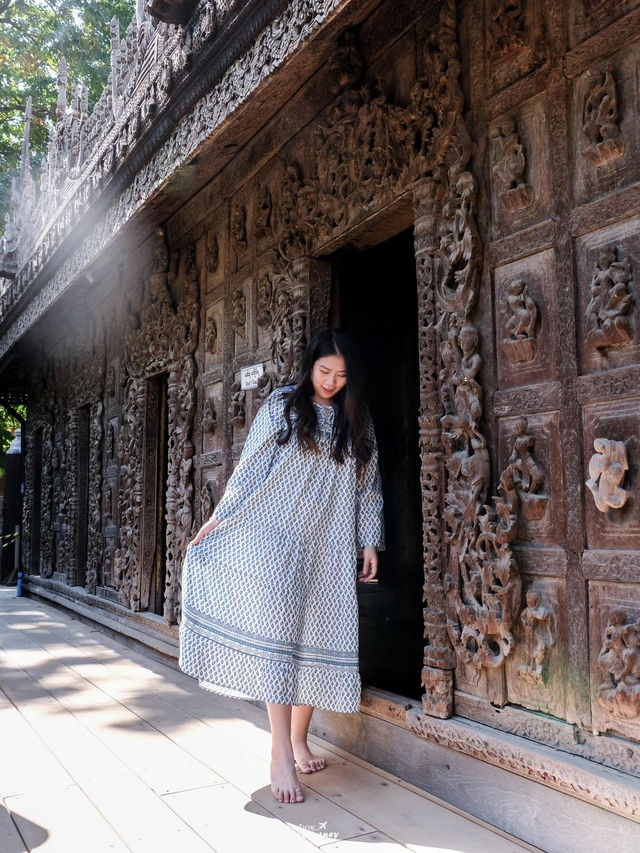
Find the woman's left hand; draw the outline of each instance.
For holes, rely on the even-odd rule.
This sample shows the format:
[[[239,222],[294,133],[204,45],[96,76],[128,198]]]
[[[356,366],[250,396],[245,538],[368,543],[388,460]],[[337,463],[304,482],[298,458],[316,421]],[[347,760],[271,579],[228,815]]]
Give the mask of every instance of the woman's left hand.
[[[373,581],[377,574],[378,562],[377,550],[376,550],[375,546],[365,546],[363,550],[363,555],[364,561],[362,570],[358,574],[358,580],[365,582]]]

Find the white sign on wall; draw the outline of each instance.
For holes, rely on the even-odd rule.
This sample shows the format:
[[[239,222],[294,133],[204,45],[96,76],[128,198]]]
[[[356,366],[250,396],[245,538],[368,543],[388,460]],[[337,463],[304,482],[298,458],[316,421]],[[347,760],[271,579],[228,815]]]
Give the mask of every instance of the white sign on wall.
[[[264,366],[263,362],[258,364],[249,366],[241,369],[241,390],[248,390],[257,388],[259,379],[264,375]]]

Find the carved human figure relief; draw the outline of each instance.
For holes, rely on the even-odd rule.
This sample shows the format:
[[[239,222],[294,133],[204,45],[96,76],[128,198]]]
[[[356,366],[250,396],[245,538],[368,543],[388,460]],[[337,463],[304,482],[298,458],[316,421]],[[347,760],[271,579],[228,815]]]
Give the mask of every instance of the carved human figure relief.
[[[240,254],[247,250],[246,219],[245,207],[239,206],[234,209],[231,222],[231,238],[235,253]]]
[[[246,424],[246,392],[242,390],[240,382],[236,380],[231,387],[231,397],[229,409],[229,415],[230,423],[238,429],[243,429]]]
[[[494,127],[491,133],[492,143],[492,170],[498,189],[498,198],[507,213],[514,213],[522,210],[532,203],[535,195],[532,187],[525,180],[526,160],[524,148],[521,142],[514,119],[506,118],[499,127]]]
[[[633,321],[632,314],[635,302],[629,288],[632,281],[632,265],[628,257],[621,261],[617,260],[617,249],[612,243],[601,248],[596,261],[596,266],[590,286],[590,299],[586,311],[586,337],[588,345],[602,355],[606,355],[608,349],[621,347],[629,343],[633,337]]]
[[[210,518],[214,508],[214,493],[216,488],[216,484],[215,480],[207,479],[202,486],[200,497],[201,501],[200,505],[201,509],[201,519],[204,521]]]
[[[210,274],[214,274],[217,272],[219,265],[219,246],[217,234],[213,233],[209,233],[207,236],[206,247],[207,245],[207,268]]]
[[[509,461],[513,485],[518,495],[523,516],[530,521],[541,520],[545,513],[548,503],[548,497],[543,490],[545,479],[545,471],[535,454],[535,437],[528,432],[528,420],[523,416],[516,420],[514,445]]]
[[[522,47],[525,42],[525,0],[491,0],[489,11],[489,31],[492,49],[499,56],[504,56]]]
[[[603,679],[599,686],[599,704],[611,714],[628,719],[632,719],[640,714],[640,620],[628,622],[627,613],[621,609],[614,609],[610,614],[598,660],[599,667],[603,674]]]
[[[216,354],[218,338],[218,330],[215,317],[212,313],[207,319],[204,336],[205,350],[209,354],[214,355]]]
[[[546,667],[548,660],[550,648],[555,644],[554,629],[554,619],[552,609],[542,603],[540,594],[533,588],[528,588],[526,595],[526,607],[522,612],[520,617],[524,630],[522,649],[524,661],[518,668],[518,675],[526,681],[534,685],[543,685],[546,681]]]
[[[240,289],[236,289],[232,295],[232,328],[236,334],[243,338],[246,338],[246,298],[244,292]]]
[[[214,435],[217,427],[217,415],[215,405],[215,399],[214,392],[210,391],[208,395],[204,406],[203,421],[203,430],[212,437]]]
[[[521,279],[515,279],[508,285],[505,297],[507,312],[507,319],[505,324],[502,342],[502,349],[510,362],[520,364],[527,363],[534,360],[537,352],[540,314],[539,309],[534,299],[529,294],[527,284]]]
[[[257,275],[256,288],[256,319],[257,325],[261,328],[268,328],[272,325],[273,319],[273,286],[270,274],[268,270],[263,270]]]
[[[268,187],[263,186],[258,189],[256,194],[254,210],[254,220],[255,236],[257,240],[261,240],[269,236],[271,229],[272,198]]]
[[[583,107],[583,132],[586,139],[586,144],[582,151],[583,155],[596,166],[601,166],[618,158],[624,153],[625,145],[618,122],[618,102],[612,64],[610,62],[605,72],[588,71],[589,84]]]
[[[629,468],[626,449],[624,442],[599,437],[593,440],[595,452],[589,462],[589,479],[585,482],[593,496],[597,509],[601,512],[605,513],[612,509],[619,509],[624,506],[630,494],[622,486],[626,473]]]

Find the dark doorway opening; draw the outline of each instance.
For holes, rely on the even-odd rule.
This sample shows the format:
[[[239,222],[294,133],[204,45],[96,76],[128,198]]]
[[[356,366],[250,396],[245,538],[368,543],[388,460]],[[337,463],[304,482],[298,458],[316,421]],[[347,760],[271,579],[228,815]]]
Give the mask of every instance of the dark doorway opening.
[[[145,563],[142,580],[141,601],[143,607],[158,615],[163,615],[166,578],[166,496],[168,465],[168,380],[166,373],[149,379],[147,383],[144,456],[145,468],[145,486],[143,520],[143,559]]]
[[[365,371],[367,397],[377,436],[385,505],[386,550],[380,554],[378,584],[358,584],[360,619],[360,666],[363,683],[412,698],[421,696],[420,678],[423,654],[422,590],[423,586],[422,524],[418,419],[419,391],[417,288],[412,230],[408,230],[369,250],[344,249],[332,256],[334,283],[332,305],[332,322],[349,333],[359,348]]]
[[[77,490],[76,525],[76,552],[75,585],[85,586],[88,549],[89,490],[89,474],[90,418],[89,405],[77,409],[76,456]]]

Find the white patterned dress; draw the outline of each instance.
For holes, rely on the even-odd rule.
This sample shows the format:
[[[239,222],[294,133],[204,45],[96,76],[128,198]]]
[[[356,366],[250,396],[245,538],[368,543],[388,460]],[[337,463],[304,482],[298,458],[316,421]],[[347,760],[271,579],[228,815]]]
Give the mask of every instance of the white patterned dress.
[[[180,628],[180,668],[198,679],[202,687],[230,696],[291,705],[310,705],[341,712],[358,712],[360,705],[360,680],[358,666],[358,610],[356,592],[356,546],[384,547],[382,500],[373,426],[369,422],[369,439],[375,449],[360,484],[356,479],[355,460],[349,455],[341,465],[329,456],[335,409],[314,403],[318,421],[318,454],[301,448],[294,433],[287,443],[279,446],[275,441],[284,424],[283,407],[293,385],[274,391],[256,414],[237,466],[213,515],[221,523],[197,545],[188,548],[183,567],[183,607]]]

